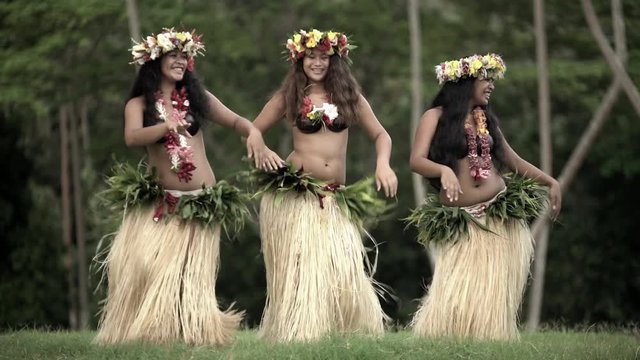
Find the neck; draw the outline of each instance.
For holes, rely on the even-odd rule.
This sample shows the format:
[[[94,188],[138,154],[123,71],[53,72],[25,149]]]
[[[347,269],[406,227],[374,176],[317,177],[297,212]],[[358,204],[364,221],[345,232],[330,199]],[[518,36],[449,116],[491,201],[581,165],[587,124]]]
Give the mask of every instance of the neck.
[[[162,80],[160,85],[158,89],[162,91],[164,97],[170,97],[172,92],[175,88],[175,82],[170,81],[166,81]]]
[[[308,86],[307,85],[307,90],[309,94],[322,94],[326,93],[326,91],[324,87],[324,83],[322,83],[310,82]]]

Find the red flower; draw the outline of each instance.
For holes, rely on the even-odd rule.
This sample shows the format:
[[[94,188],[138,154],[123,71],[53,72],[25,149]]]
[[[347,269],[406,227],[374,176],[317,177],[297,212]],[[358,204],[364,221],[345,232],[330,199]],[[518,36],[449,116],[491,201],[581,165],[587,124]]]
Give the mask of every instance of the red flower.
[[[195,61],[193,57],[190,57],[187,61],[187,68],[186,70],[190,72],[193,72],[195,63]]]

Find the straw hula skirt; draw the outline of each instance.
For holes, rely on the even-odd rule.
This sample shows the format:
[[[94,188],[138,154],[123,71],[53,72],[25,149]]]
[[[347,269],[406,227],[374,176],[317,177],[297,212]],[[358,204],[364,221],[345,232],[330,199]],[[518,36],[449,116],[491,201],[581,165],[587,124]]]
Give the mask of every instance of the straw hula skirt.
[[[333,331],[382,335],[387,317],[382,310],[370,271],[365,248],[362,241],[363,228],[358,221],[349,218],[338,202],[346,195],[340,191],[300,192],[291,190],[282,192],[266,192],[261,200],[260,215],[260,225],[267,280],[267,299],[258,336],[268,340],[283,342],[316,340]]]
[[[168,343],[178,341],[196,345],[228,345],[233,339],[234,332],[242,318],[242,314],[234,311],[221,311],[216,300],[215,286],[218,268],[221,223],[212,221],[208,223],[202,219],[215,211],[216,204],[205,205],[211,213],[201,211],[192,212],[194,203],[206,204],[210,195],[220,183],[212,188],[206,189],[199,194],[186,195],[172,192],[162,200],[162,209],[151,205],[129,206],[123,221],[104,262],[108,283],[108,289],[95,342],[101,344],[113,344],[131,342]],[[190,216],[184,217],[186,207],[181,205],[191,203]],[[166,217],[158,219],[164,212]]]
[[[518,340],[517,316],[528,276],[533,253],[533,240],[525,217],[536,215],[542,209],[544,190],[529,181],[518,179],[510,182],[506,192],[500,194],[490,201],[467,208],[448,208],[438,204],[436,199],[432,198],[422,207],[415,210],[410,217],[410,222],[418,226],[421,242],[430,244],[435,258],[435,270],[432,282],[411,322],[414,334],[424,337],[436,337],[440,336],[496,340]]]

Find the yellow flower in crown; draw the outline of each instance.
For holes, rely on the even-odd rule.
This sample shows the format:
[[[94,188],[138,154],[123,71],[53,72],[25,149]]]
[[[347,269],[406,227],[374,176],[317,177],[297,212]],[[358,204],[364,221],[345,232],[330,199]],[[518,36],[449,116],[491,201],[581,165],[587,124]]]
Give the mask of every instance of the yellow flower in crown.
[[[328,31],[330,32],[327,32],[327,37],[333,46],[337,44],[338,37],[338,33],[332,31]]]
[[[349,50],[355,49],[356,46],[349,44],[347,37],[343,33],[332,31],[323,32],[313,28],[308,31],[300,30],[292,35],[287,41],[285,45],[289,60],[294,63],[305,56],[307,50],[312,49],[317,49],[325,53],[330,56],[336,54],[348,61]]]
[[[447,74],[450,78],[454,78],[456,76],[458,65],[459,67],[458,61],[450,61],[448,64],[448,69]]]
[[[485,55],[474,55],[456,60],[446,61],[441,63],[435,67],[436,77],[440,84],[447,82],[456,82],[461,79],[471,77],[494,79],[499,79],[503,78],[506,71],[506,66],[500,56],[494,53],[490,53]]]
[[[470,74],[472,75],[476,75],[481,68],[483,67],[483,64],[481,60],[477,58],[476,58],[472,60],[470,66]]]

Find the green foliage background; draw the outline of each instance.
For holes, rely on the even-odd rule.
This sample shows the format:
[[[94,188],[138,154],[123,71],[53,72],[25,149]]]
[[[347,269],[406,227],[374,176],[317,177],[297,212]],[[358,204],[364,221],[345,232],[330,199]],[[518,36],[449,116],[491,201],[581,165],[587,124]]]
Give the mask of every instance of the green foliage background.
[[[0,3],[0,145],[3,171],[0,204],[0,329],[28,326],[68,327],[68,291],[65,279],[61,223],[59,110],[64,104],[85,105],[89,116],[89,136],[83,156],[83,180],[90,259],[101,237],[115,229],[94,199],[114,158],[136,163],[144,153],[124,147],[122,132],[124,103],[135,73],[127,50],[130,45],[125,1],[71,0],[6,0]],[[162,27],[175,26],[205,34],[206,56],[197,60],[197,70],[207,88],[236,112],[252,120],[281,81],[288,67],[281,52],[287,35],[298,28],[336,29],[351,35],[358,48],[352,52],[353,71],[377,115],[394,140],[392,163],[401,183],[395,215],[372,232],[381,244],[377,279],[395,289],[396,298],[383,305],[399,326],[406,324],[431,276],[424,250],[415,242],[415,233],[400,221],[414,207],[409,166],[410,100],[409,33],[406,1],[359,0],[273,1],[138,0],[143,35],[159,31]],[[567,324],[602,322],[625,324],[640,321],[640,262],[634,261],[640,253],[637,230],[640,170],[639,150],[640,120],[622,94],[573,184],[564,195],[563,213],[551,233],[543,313],[543,321]],[[426,0],[421,2],[424,109],[438,89],[431,68],[442,60],[491,51],[500,53],[508,64],[507,78],[499,82],[492,101],[507,139],[521,156],[538,164],[537,99],[532,4],[505,0],[469,1]],[[611,74],[587,28],[578,2],[547,0],[546,5],[552,104],[554,175],[558,174],[611,82]],[[255,326],[259,321],[264,300],[265,281],[256,223],[252,224],[223,246],[221,270],[217,287],[222,303],[248,310],[247,325]],[[231,130],[210,125],[206,130],[208,156],[219,179],[227,178],[247,166],[239,160],[246,150]],[[640,84],[640,32],[640,2],[624,0],[629,73],[636,85]],[[369,139],[356,129],[349,144],[348,178],[352,182],[374,171],[374,148]],[[285,126],[275,128],[265,137],[270,146],[284,153],[290,147]],[[612,37],[609,1],[594,0],[604,30]],[[99,288],[92,296],[92,316],[102,295]],[[90,281],[92,291],[98,285],[97,275],[93,272]]]

